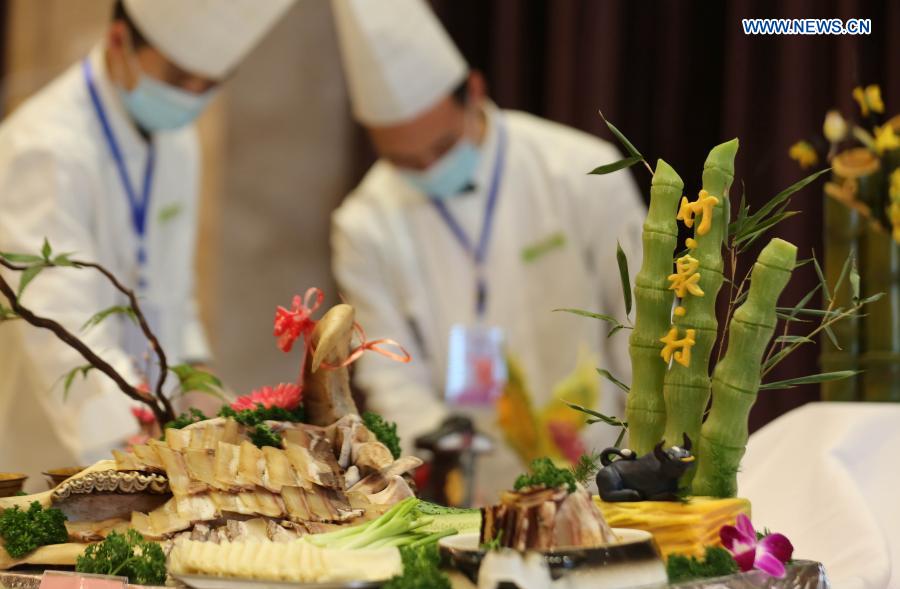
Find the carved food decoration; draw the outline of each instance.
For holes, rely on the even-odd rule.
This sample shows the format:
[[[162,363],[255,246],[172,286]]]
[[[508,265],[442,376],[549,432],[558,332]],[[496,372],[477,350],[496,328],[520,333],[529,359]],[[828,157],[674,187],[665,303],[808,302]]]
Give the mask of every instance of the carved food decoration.
[[[162,440],[153,439],[124,451],[113,451],[113,460],[104,460],[73,476],[52,490],[35,495],[0,499],[0,511],[37,502],[41,507],[58,509],[65,515],[69,543],[42,546],[21,558],[13,559],[0,544],[0,570],[21,564],[72,565],[89,543],[104,539],[111,531],[136,530],[145,538],[162,542],[165,548],[179,537],[202,542],[283,541],[373,519],[414,493],[405,477],[422,463],[415,457],[394,458],[390,450],[364,424],[350,395],[348,365],[369,348],[408,362],[408,355],[393,355],[376,347],[385,341],[366,343],[349,305],[336,305],[318,321],[312,321],[310,308],[296,300],[292,312],[283,309],[292,338],[278,340],[284,350],[301,334],[306,339],[300,385],[281,385],[273,390],[267,387],[224,408],[219,417],[207,418],[198,412],[184,423],[171,423]],[[354,336],[362,340],[354,349]]]

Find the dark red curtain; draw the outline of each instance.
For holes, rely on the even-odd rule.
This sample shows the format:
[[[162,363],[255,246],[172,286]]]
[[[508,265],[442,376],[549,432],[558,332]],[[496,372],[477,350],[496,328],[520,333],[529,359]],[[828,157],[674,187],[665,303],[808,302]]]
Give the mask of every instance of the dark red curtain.
[[[698,188],[702,163],[711,146],[736,136],[741,140],[736,175],[744,184],[749,202],[755,208],[804,175],[787,156],[788,147],[798,139],[820,135],[824,113],[834,106],[849,114],[855,110],[850,93],[855,85],[879,83],[890,115],[900,110],[900,3],[895,0],[782,0],[740,1],[664,0],[636,2],[632,0],[433,0],[437,12],[471,64],[485,73],[493,99],[502,107],[525,110],[613,140],[597,114],[599,109],[651,160],[662,156],[679,171],[688,187]],[[741,18],[871,18],[872,34],[863,36],[752,36],[743,34]],[[794,205],[805,213],[784,223],[776,232],[800,246],[801,258],[822,250],[821,217],[821,182],[799,194]],[[782,413],[819,396],[817,387],[808,386],[786,391],[762,392],[750,423],[754,429]],[[817,348],[807,346],[771,376],[774,380],[817,372]],[[817,284],[811,268],[800,269],[781,302],[793,304]],[[641,168],[631,170],[646,195],[650,178]],[[755,250],[744,257],[746,264],[756,258]]]

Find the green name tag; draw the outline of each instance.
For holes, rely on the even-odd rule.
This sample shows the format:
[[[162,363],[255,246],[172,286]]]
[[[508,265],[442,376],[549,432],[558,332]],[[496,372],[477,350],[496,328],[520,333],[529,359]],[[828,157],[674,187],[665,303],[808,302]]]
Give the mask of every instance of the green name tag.
[[[566,237],[564,233],[560,231],[523,248],[521,254],[522,260],[526,263],[532,263],[549,252],[563,247],[566,243]]]

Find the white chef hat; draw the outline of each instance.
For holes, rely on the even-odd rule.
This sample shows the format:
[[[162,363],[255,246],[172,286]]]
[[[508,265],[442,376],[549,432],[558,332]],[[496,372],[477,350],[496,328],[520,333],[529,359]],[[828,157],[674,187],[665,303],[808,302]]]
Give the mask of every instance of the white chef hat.
[[[124,0],[125,10],[144,38],[167,58],[186,71],[216,80],[221,79],[241,61],[286,11],[295,0]]]
[[[354,115],[362,123],[374,126],[390,125],[411,120],[446,96],[466,78],[468,65],[431,10],[423,0],[333,0],[332,4]]]

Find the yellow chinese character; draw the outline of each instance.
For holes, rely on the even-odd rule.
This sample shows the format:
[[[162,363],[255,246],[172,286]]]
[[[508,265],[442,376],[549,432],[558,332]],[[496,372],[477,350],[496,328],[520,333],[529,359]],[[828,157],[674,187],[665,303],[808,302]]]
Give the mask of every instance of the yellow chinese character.
[[[677,327],[672,327],[665,337],[661,338],[660,341],[665,344],[660,354],[664,361],[668,364],[674,356],[674,361],[685,367],[689,367],[691,359],[691,349],[695,344],[695,329],[687,329],[684,338],[678,340],[678,331]]]
[[[698,200],[692,202],[688,201],[687,197],[682,197],[680,208],[676,218],[684,222],[685,226],[689,228],[693,226],[696,216],[700,215],[701,219],[696,231],[696,236],[705,235],[711,229],[712,223],[712,210],[719,202],[718,198],[710,195],[705,189],[699,192]]]
[[[700,297],[704,296],[704,292],[700,287],[698,283],[702,275],[698,272],[699,266],[699,261],[688,254],[676,260],[676,273],[669,275],[668,279],[671,283],[668,290],[674,290],[676,295],[680,298],[684,298],[687,293]]]

